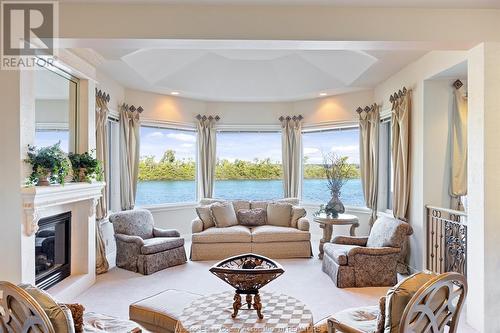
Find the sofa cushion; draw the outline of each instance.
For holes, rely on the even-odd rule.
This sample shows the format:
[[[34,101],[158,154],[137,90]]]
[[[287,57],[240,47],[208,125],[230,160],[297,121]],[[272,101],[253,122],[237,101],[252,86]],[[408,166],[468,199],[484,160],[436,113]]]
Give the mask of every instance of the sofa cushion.
[[[273,202],[268,204],[267,209],[267,223],[270,225],[286,227],[290,227],[291,225],[292,209],[292,205],[288,203]]]
[[[310,240],[310,233],[305,231],[301,231],[297,229],[289,227],[281,227],[269,225],[254,227],[251,232],[252,236],[252,242],[258,243],[281,242],[308,241]]]
[[[201,198],[199,202],[200,205],[209,205],[215,203],[220,203],[225,202],[227,201],[222,199],[206,198]]]
[[[234,226],[223,228],[218,228],[214,227],[192,235],[192,242],[195,243],[251,243],[251,234],[250,229],[244,226],[236,225],[238,226]]]
[[[297,228],[298,220],[303,217],[305,217],[307,213],[305,209],[300,207],[294,206],[293,205],[292,210],[291,227]]]
[[[74,333],[75,331],[73,319],[70,310],[66,306],[57,303],[51,295],[44,291],[36,287],[29,284],[22,284],[18,286],[23,289],[31,296],[35,299],[35,300],[42,308],[47,315],[54,328],[56,333]]]
[[[410,300],[418,290],[420,288],[431,279],[436,277],[436,274],[428,272],[420,272],[410,276],[391,288],[389,290],[386,295],[385,318],[384,333],[395,333],[399,332],[399,327],[402,315],[406,306]]]
[[[269,203],[269,201],[251,201],[250,204],[250,208],[253,209],[260,208],[266,210]]]
[[[212,204],[210,208],[211,210],[212,216],[215,222],[216,227],[221,228],[229,227],[238,225],[236,214],[232,203],[228,202],[222,203],[216,203]]]
[[[298,205],[299,203],[299,199],[297,198],[295,198],[291,197],[293,198],[284,198],[276,200],[274,201],[279,202],[288,203],[292,205]]]
[[[243,209],[250,209],[250,201],[244,200],[234,200],[236,201],[232,201],[233,206],[236,213],[240,210]]]
[[[257,209],[240,209],[237,213],[237,218],[240,225],[249,226],[256,226],[265,225],[267,220],[267,215],[266,210],[259,208],[255,208]]]
[[[207,205],[200,206],[195,208],[198,216],[201,221],[202,221],[203,225],[203,229],[207,229],[215,226],[215,222],[212,216],[211,208],[211,204]]]
[[[377,219],[374,224],[371,230],[367,243],[367,247],[402,247],[408,235],[411,235],[412,231],[411,226],[407,223],[396,219],[391,217],[382,216]]]
[[[329,256],[330,257],[339,265],[344,266],[348,264],[348,254],[351,249],[358,247],[359,246],[353,245],[349,245],[329,243],[325,243],[323,248],[324,252],[324,254]]]
[[[152,254],[180,247],[184,245],[184,239],[175,237],[157,237],[144,240],[144,244],[141,248],[141,253],[146,255],[148,254]]]

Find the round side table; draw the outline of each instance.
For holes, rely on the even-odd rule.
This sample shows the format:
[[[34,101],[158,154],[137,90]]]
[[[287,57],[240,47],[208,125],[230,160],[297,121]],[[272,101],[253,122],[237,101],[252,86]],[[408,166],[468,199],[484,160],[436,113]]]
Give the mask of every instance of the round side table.
[[[330,242],[331,240],[334,225],[350,225],[350,236],[355,236],[355,230],[359,225],[359,220],[357,216],[349,214],[340,214],[336,217],[327,216],[327,215],[323,213],[314,217],[313,221],[319,224],[323,231],[323,237],[320,241],[319,250],[319,258],[322,259],[324,252],[323,248],[325,243]]]

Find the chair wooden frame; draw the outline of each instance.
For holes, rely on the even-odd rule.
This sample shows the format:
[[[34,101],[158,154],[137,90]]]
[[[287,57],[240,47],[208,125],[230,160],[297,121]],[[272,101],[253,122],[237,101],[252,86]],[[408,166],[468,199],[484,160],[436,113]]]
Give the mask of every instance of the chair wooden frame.
[[[426,332],[437,333],[444,332],[444,328],[449,325],[448,333],[454,333],[457,329],[459,318],[467,292],[467,284],[464,276],[458,273],[444,273],[429,281],[419,289],[406,306],[401,318],[400,327],[400,332],[417,333]],[[434,310],[428,305],[439,299],[435,299],[440,296],[439,294],[443,289],[446,290],[447,296],[444,302],[441,302],[439,308]],[[426,321],[423,330],[417,331],[414,329],[422,324],[424,320]]]
[[[56,333],[54,328],[48,316],[34,298],[24,290],[9,282],[0,281],[0,331],[11,333]]]

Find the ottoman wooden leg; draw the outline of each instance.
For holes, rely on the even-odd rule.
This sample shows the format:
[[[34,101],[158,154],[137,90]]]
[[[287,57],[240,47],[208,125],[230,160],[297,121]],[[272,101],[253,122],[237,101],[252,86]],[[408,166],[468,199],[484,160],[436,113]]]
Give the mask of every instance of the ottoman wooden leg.
[[[264,317],[261,312],[262,308],[262,306],[260,296],[258,292],[255,296],[254,294],[254,302],[253,306],[254,308],[257,312],[259,318],[261,319],[265,318]]]
[[[234,318],[237,316],[238,312],[242,305],[241,301],[241,297],[237,292],[234,297],[233,310],[232,318]]]
[[[252,304],[252,296],[251,294],[247,294],[246,297],[246,302],[249,310],[250,308],[251,310]]]

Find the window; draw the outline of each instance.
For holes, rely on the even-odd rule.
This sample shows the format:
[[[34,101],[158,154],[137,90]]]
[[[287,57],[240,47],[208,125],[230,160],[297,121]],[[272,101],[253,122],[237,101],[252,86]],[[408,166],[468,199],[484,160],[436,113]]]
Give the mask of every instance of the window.
[[[322,164],[324,155],[333,152],[339,155],[348,157],[348,162],[352,164],[353,172],[356,176],[348,180],[342,189],[341,194],[341,199],[345,206],[365,206],[364,198],[361,181],[359,174],[359,129],[357,128],[338,129],[308,132],[303,133],[304,174],[302,197],[303,202],[308,202],[326,204],[331,198],[331,197],[324,174]]]
[[[230,199],[263,200],[283,197],[283,192],[281,156],[281,133],[277,132],[223,132],[217,134],[217,157],[215,191],[215,198]]]
[[[139,174],[137,187],[136,206],[142,206],[169,203],[192,202],[196,200],[195,164],[196,144],[196,135],[195,131],[165,128],[161,128],[142,126],[140,133],[140,153]]]
[[[120,169],[119,160],[120,162],[119,141],[119,123],[117,120],[109,118],[107,123],[108,129],[108,144],[107,159],[108,163],[105,171],[107,176],[107,182],[108,210],[115,212],[121,210],[120,191],[120,178],[119,180]]]

